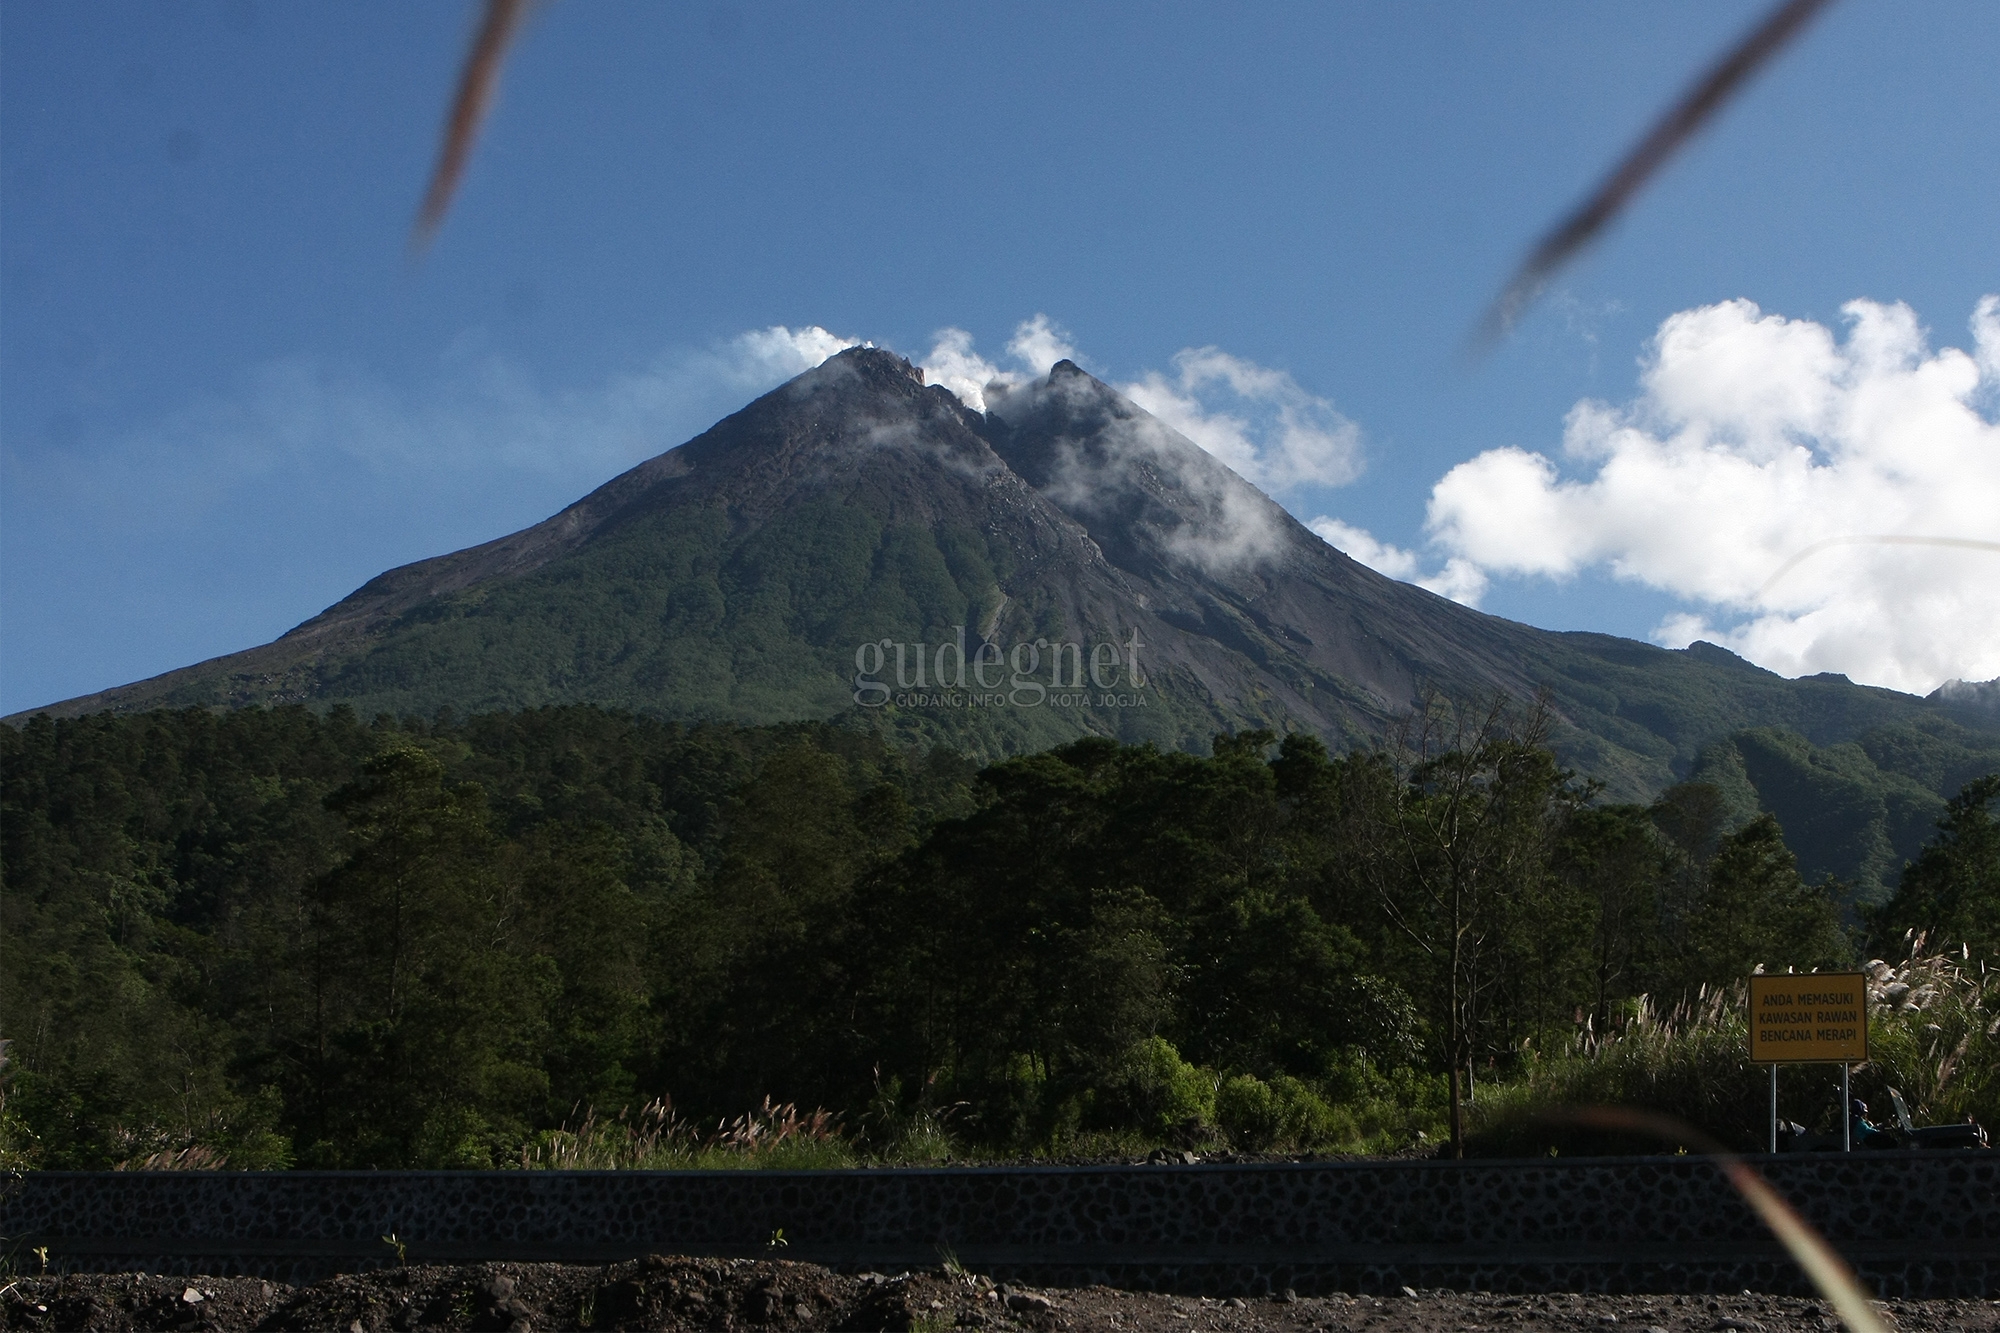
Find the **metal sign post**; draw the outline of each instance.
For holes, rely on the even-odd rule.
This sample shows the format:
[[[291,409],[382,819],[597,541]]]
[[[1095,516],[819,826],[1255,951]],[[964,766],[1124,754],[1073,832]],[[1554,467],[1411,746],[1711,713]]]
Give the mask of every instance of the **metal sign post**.
[[[1853,1148],[1853,1117],[1851,1109],[1849,1078],[1849,1065],[1843,1062],[1841,1084],[1841,1114],[1843,1130],[1843,1151],[1851,1152]]]
[[[1777,1151],[1778,1117],[1778,1065],[1773,1062],[1770,1066],[1770,1089],[1769,1152],[1775,1155]]]
[[[1849,1073],[1851,1066],[1868,1060],[1868,1035],[1865,973],[1811,973],[1807,974],[1758,974],[1749,978],[1748,1052],[1752,1062],[1771,1064],[1771,1110],[1770,1151],[1777,1150],[1777,1066],[1781,1063],[1839,1063],[1842,1069],[1840,1114],[1845,1148],[1852,1150]]]

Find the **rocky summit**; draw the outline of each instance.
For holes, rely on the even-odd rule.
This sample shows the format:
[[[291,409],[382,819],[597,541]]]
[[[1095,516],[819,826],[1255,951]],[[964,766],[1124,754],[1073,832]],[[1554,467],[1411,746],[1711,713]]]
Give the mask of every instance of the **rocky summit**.
[[[2000,720],[1942,693],[1929,701],[1828,676],[1786,681],[1710,644],[1674,651],[1600,634],[1547,632],[1485,614],[1377,574],[1336,550],[1195,444],[1066,360],[1039,381],[992,388],[980,413],[888,351],[855,347],[767,394],[689,442],[637,466],[540,524],[490,543],[388,571],[272,643],[40,710],[58,716],[167,707],[345,703],[364,713],[471,712],[579,701],[682,718],[758,722],[837,717],[992,757],[1092,734],[1202,748],[1216,731],[1254,726],[1315,732],[1337,746],[1371,742],[1429,692],[1460,700],[1548,699],[1559,751],[1615,795],[1639,799],[1693,770],[1711,744],[1747,728],[1778,728],[1810,747],[1838,746],[1885,727],[1920,730],[1984,752]]]

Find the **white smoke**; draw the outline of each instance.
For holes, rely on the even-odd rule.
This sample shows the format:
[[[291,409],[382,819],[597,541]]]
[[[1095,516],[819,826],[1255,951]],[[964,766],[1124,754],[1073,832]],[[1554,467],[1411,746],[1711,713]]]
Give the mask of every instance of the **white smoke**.
[[[1850,328],[1845,344],[1819,323],[1766,314],[1744,299],[1682,312],[1664,321],[1643,364],[1640,397],[1622,408],[1585,400],[1568,414],[1562,453],[1574,476],[1548,456],[1511,448],[1488,451],[1451,470],[1433,489],[1427,524],[1437,547],[1488,575],[1538,575],[1562,579],[1595,567],[1697,603],[1657,626],[1654,638],[1670,645],[1710,639],[1784,675],[1836,670],[1870,683],[1924,692],[1946,679],[2000,676],[2000,554],[1980,544],[2000,542],[2000,424],[1980,410],[2000,389],[2000,298],[1987,296],[1972,317],[1973,351],[1932,350],[1915,315],[1906,305],[1856,301],[1844,307]]]
[[[965,330],[949,327],[936,332],[932,351],[920,362],[927,382],[945,387],[971,410],[983,413],[987,410],[985,395],[988,388],[997,383],[1005,383],[1011,377],[974,352],[972,335]]]
[[[1254,484],[1268,491],[1285,491],[1301,485],[1339,486],[1355,480],[1363,469],[1360,429],[1325,399],[1304,391],[1289,374],[1257,365],[1211,346],[1177,352],[1173,379],[1155,370],[1120,388],[1133,401],[1207,450]]]
[[[929,383],[945,386],[968,408],[983,413],[988,410],[988,394],[1015,388],[1046,375],[1055,363],[1077,356],[1067,332],[1039,313],[1018,325],[1006,348],[1020,369],[1002,368],[973,351],[973,336],[963,329],[947,327],[936,332],[932,349],[919,363]]]
[[[1008,344],[1008,353],[1033,376],[1045,375],[1060,360],[1074,360],[1077,354],[1067,331],[1056,325],[1044,314],[1039,313],[1018,326]]]
[[[1116,387],[1141,408],[1193,441],[1251,483],[1270,493],[1305,485],[1338,486],[1356,479],[1363,467],[1360,429],[1324,398],[1308,393],[1289,375],[1208,346],[1184,349],[1173,357],[1174,374],[1151,371]],[[922,364],[928,381],[948,387],[970,409],[985,412],[996,387],[1011,389],[1044,376],[1057,361],[1078,359],[1070,334],[1040,313],[1018,325],[1006,349],[1020,369],[1002,368],[975,353],[971,333],[951,326],[938,332]]]
[[[1182,518],[1177,526],[1162,535],[1166,549],[1214,574],[1282,550],[1284,535],[1277,508],[1266,496],[1192,450],[1173,427],[1148,415],[1111,418],[1092,438],[1088,450],[1075,446],[1066,450],[1049,492],[1065,507],[1091,509],[1122,504],[1149,473],[1167,479]]]
[[[1090,456],[1072,449],[1046,484],[1053,498],[1070,508],[1092,509],[1130,484],[1135,466],[1169,471],[1178,494],[1198,505],[1205,515],[1166,536],[1168,548],[1214,572],[1278,550],[1283,539],[1277,511],[1255,488],[1278,493],[1302,485],[1343,485],[1361,472],[1361,432],[1328,401],[1305,391],[1288,375],[1211,347],[1185,349],[1174,357],[1172,375],[1151,371],[1115,387],[1149,415],[1111,422],[1093,441]],[[1015,410],[1002,405],[1019,389],[1059,393],[1065,386],[1044,379],[1055,362],[1079,359],[1070,334],[1041,313],[1018,325],[1006,348],[1015,367],[1001,367],[977,354],[970,334],[956,327],[940,330],[922,363],[928,382],[943,385],[975,411]],[[1216,468],[1190,468],[1178,433],[1252,485],[1244,487]]]
[[[717,362],[745,384],[766,385],[773,381],[782,381],[814,368],[838,352],[860,344],[858,340],[836,335],[815,324],[795,331],[781,325],[740,335],[727,346],[736,355],[719,357]]]

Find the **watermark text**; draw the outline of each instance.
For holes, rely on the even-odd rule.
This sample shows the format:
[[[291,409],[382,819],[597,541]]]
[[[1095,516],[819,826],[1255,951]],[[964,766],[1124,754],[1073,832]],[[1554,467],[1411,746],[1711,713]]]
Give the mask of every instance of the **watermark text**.
[[[897,707],[1146,707],[1147,678],[1140,664],[1141,642],[1136,628],[1125,642],[1083,643],[1042,638],[1015,643],[1009,648],[984,640],[968,652],[966,627],[956,626],[954,639],[935,645],[886,639],[859,644],[855,652],[854,701],[863,707],[880,707],[893,702]]]

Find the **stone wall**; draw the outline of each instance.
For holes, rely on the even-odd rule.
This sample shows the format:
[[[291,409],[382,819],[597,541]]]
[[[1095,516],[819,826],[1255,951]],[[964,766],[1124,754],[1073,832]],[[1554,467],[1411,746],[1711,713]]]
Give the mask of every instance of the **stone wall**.
[[[46,1244],[52,1268],[251,1274],[296,1281],[394,1262],[393,1234],[411,1262],[548,1261],[594,1263],[652,1253],[793,1259],[889,1272],[935,1265],[945,1253],[994,1277],[1044,1285],[1100,1283],[1218,1295],[1278,1290],[1394,1292],[1402,1286],[1508,1290],[1725,1291],[1808,1292],[1803,1278],[1712,1164],[1694,1156],[1610,1159],[785,1172],[545,1172],[29,1173],[0,1184],[0,1232],[16,1255]],[[2000,1152],[1807,1155],[1756,1160],[1760,1170],[1852,1263],[1879,1296],[2000,1297]]]

